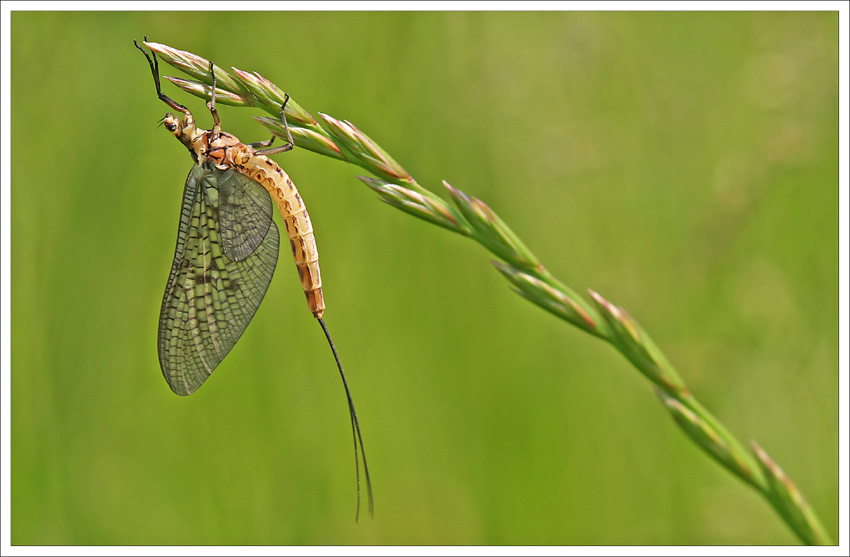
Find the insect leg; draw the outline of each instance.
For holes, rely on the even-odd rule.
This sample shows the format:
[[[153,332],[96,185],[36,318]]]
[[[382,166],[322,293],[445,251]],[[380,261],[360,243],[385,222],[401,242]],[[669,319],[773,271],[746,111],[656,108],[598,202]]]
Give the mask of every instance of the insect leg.
[[[253,148],[264,147],[269,147],[274,141],[275,137],[273,134],[272,136],[268,141],[250,143],[249,145]]]
[[[286,93],[285,99],[281,107],[280,115],[286,132],[287,139],[287,143],[281,146],[258,150],[257,152],[264,155],[269,155],[289,151],[294,147],[294,142],[291,135],[285,115],[285,107],[290,97]],[[271,145],[271,141],[274,139],[274,135],[268,143],[268,145]],[[252,146],[257,145],[264,145],[261,143],[256,144],[252,144]]]
[[[188,115],[190,115],[189,110],[184,106],[178,103],[163,93],[161,91],[161,86],[158,65],[158,59],[155,52],[151,51],[153,58],[140,46],[134,38],[134,44],[145,56],[149,63],[155,84],[158,98],[164,102],[173,109]],[[145,36],[145,41],[146,43],[149,37]]]
[[[216,75],[214,71],[214,65],[212,61],[210,61],[210,72],[212,75],[212,79],[211,100],[206,104],[214,119],[213,136],[213,140],[217,138],[221,130],[220,119],[215,106],[216,92]]]

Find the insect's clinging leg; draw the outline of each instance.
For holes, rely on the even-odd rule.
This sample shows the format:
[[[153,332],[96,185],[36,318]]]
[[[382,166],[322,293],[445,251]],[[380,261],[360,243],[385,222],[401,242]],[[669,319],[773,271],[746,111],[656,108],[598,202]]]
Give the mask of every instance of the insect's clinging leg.
[[[249,145],[253,148],[264,147],[268,147],[273,143],[275,139],[275,138],[274,134],[268,141],[250,143]]]
[[[281,107],[280,115],[283,123],[287,138],[287,143],[277,147],[266,149],[257,150],[258,153],[266,155],[274,154],[289,151],[294,147],[294,143],[285,115],[285,107],[289,99],[289,95],[285,93],[285,99]],[[269,145],[271,145],[271,141],[269,141]],[[274,136],[272,138],[273,141]]]
[[[220,119],[215,106],[216,90],[216,75],[214,71],[214,65],[212,61],[210,61],[210,71],[212,75],[212,82],[211,99],[207,104],[208,107],[214,119],[213,136],[213,140],[218,138],[221,128]]]
[[[287,137],[287,141],[290,149],[295,145],[291,135],[285,115],[285,108],[290,96],[285,93],[285,98],[280,110],[281,120],[283,122]]]
[[[189,109],[173,100],[163,93],[161,91],[161,86],[158,65],[158,59],[155,52],[151,51],[153,58],[140,46],[134,38],[134,44],[145,56],[149,63],[155,84],[158,98],[164,102],[173,109],[187,115],[190,115]],[[149,37],[145,36],[145,41],[146,43]]]

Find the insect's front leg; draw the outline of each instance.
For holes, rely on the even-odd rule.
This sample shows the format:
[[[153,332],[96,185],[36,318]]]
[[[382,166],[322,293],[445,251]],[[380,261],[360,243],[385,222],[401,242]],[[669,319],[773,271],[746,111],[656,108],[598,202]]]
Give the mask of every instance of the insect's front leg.
[[[145,56],[150,66],[155,85],[158,98],[167,104],[171,108],[184,114],[191,118],[191,112],[184,106],[176,102],[161,91],[161,83],[158,65],[158,59],[155,52],[151,51],[152,57],[134,40],[134,44]],[[147,35],[145,35],[145,42],[149,41]]]

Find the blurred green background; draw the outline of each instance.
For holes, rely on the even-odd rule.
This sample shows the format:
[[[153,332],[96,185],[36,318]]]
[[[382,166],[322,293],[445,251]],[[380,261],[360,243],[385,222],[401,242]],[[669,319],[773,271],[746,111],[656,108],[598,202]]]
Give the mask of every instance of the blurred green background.
[[[617,352],[514,295],[479,246],[381,204],[355,177],[363,170],[301,150],[276,157],[298,184],[312,216],[322,257],[328,325],[341,353],[359,411],[374,482],[377,514],[356,524],[351,438],[343,390],[321,330],[308,311],[286,248],[266,299],[241,341],[203,388],[188,399],[172,395],[160,373],[155,342],[159,305],[172,258],[184,179],[192,163],[184,148],[156,124],[168,108],[157,100],[147,64],[131,42],[144,37],[270,78],[309,111],[350,120],[383,146],[426,187],[439,191],[441,178],[489,203],[555,275],[581,293],[590,287],[628,310],[654,337],[700,400],[744,442],[755,438],[793,478],[835,537],[838,523],[838,260],[837,15],[833,13],[17,13],[12,15],[12,537],[13,544],[789,544],[797,541],[764,500],[706,457],[678,430],[643,378]],[[248,142],[267,138],[253,118],[259,110],[220,107],[225,128]],[[203,103],[164,83],[165,90],[210,125]]]

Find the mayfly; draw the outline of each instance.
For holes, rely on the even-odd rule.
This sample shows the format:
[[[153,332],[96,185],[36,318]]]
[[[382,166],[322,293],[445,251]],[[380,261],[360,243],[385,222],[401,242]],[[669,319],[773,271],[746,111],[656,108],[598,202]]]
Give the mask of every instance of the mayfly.
[[[190,395],[198,389],[234,346],[255,314],[267,290],[277,263],[280,235],[272,217],[274,200],[281,213],[309,308],[321,326],[330,346],[346,392],[354,440],[357,481],[357,518],[360,510],[360,479],[358,449],[362,456],[370,514],[373,510],[371,483],[359,425],[351,393],[335,347],[322,317],[325,307],[316,245],[311,222],[302,199],[290,178],[268,155],[289,151],[294,144],[287,126],[287,144],[271,148],[272,140],[244,145],[233,135],[223,131],[215,105],[216,77],[212,62],[209,69],[212,76],[211,99],[207,104],[215,123],[212,130],[199,130],[189,109],[162,93],[156,52],[151,52],[152,57],[134,41],[135,46],[147,57],[154,80],[158,98],[183,117],[168,112],[163,120],[164,127],[184,144],[195,163],[185,183],[175,254],[163,299],[158,328],[158,351],[162,372],[171,389],[178,395]],[[285,109],[288,94],[281,107],[281,119],[286,127]]]

